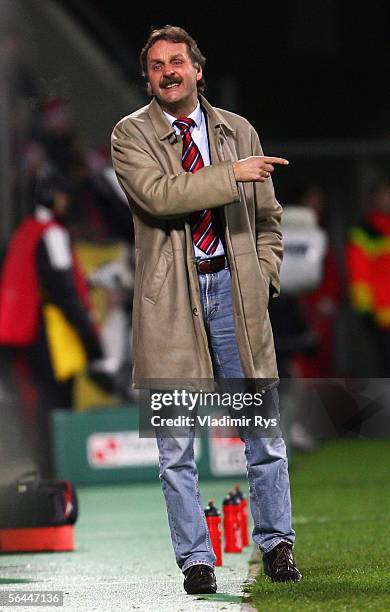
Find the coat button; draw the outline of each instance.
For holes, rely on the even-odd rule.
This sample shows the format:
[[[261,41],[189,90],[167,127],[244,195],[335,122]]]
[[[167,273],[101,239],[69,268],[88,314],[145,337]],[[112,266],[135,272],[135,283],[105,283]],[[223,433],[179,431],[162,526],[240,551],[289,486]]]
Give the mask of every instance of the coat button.
[[[193,308],[192,313],[193,311],[193,315],[198,316],[198,310],[195,306],[195,308]]]

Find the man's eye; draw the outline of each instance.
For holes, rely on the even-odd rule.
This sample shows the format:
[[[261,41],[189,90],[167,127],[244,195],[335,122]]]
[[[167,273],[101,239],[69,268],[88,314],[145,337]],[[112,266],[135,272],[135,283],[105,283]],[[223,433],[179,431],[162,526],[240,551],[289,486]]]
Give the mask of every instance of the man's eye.
[[[154,65],[153,68],[154,72],[155,71],[161,70],[161,65]]]
[[[182,64],[182,61],[180,60],[175,60],[174,59],[173,64],[178,65]]]

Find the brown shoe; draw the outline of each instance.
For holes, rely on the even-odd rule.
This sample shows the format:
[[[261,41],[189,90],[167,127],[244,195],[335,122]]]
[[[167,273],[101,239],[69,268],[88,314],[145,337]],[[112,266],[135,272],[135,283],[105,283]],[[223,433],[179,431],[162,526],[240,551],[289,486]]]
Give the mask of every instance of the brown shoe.
[[[217,590],[216,578],[212,567],[204,564],[196,564],[189,567],[184,573],[185,577],[184,582],[184,589],[189,594],[214,594]]]
[[[273,582],[284,582],[291,581],[298,582],[302,580],[302,575],[296,566],[291,545],[285,542],[282,542],[277,545],[269,552],[263,555],[263,564],[265,574],[270,577]]]

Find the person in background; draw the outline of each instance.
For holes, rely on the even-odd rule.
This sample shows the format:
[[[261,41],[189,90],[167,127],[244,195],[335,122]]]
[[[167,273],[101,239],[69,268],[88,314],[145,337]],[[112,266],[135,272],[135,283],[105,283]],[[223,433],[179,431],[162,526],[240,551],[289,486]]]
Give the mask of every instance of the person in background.
[[[326,233],[328,238],[326,252],[323,261],[321,282],[311,291],[303,293],[297,298],[302,315],[313,335],[317,336],[317,346],[315,350],[299,353],[295,356],[295,366],[301,377],[310,378],[327,378],[338,375],[335,368],[335,327],[340,306],[343,298],[342,281],[335,251],[329,233],[326,217],[326,203],[324,190],[318,184],[308,184],[296,190],[293,201],[294,205],[308,208],[315,212],[318,224]]]
[[[280,391],[284,398],[283,405],[289,406],[284,415],[286,422],[287,439],[291,458],[291,451],[312,451],[316,446],[316,441],[312,431],[311,422],[313,415],[310,409],[309,389],[316,379],[330,377],[335,374],[335,358],[334,349],[335,327],[342,295],[340,275],[333,246],[328,231],[325,203],[325,194],[322,188],[314,183],[298,185],[291,189],[284,215],[285,257],[283,265],[287,265],[289,256],[289,224],[294,232],[294,225],[301,233],[302,256],[307,269],[302,268],[298,261],[294,261],[294,250],[292,253],[293,263],[289,263],[287,276],[282,266],[281,279],[282,283],[280,300],[272,302],[270,310],[271,319],[274,329],[278,364],[283,363],[284,379],[281,384]],[[302,220],[288,223],[289,211],[295,211],[298,220],[307,211],[312,223],[304,229]],[[297,286],[292,282],[295,275]]]
[[[376,185],[371,194],[368,209],[362,220],[350,229],[346,255],[349,293],[352,307],[371,340],[377,359],[376,367],[378,377],[388,377],[390,372],[390,184],[389,180],[383,180]]]
[[[2,271],[0,301],[0,345],[15,349],[16,363],[20,364],[19,358],[22,353],[29,367],[18,367],[25,381],[27,370],[33,385],[38,391],[37,401],[43,434],[47,434],[49,411],[55,408],[73,408],[73,378],[90,364],[92,368],[104,361],[98,329],[93,318],[87,281],[77,261],[66,225],[66,221],[72,201],[73,186],[66,178],[55,172],[50,171],[38,178],[35,191],[33,212],[21,224],[12,237],[6,252]]]
[[[205,59],[192,37],[183,28],[168,25],[151,32],[139,58],[152,102],[123,119],[115,126],[112,136],[113,165],[133,213],[137,254],[133,316],[133,379],[135,387],[155,389],[157,379],[170,390],[175,381],[195,381],[201,379],[250,379],[262,389],[264,404],[277,406],[277,369],[268,309],[269,298],[278,294],[282,244],[280,226],[281,208],[276,199],[270,176],[277,164],[286,165],[288,161],[280,158],[264,156],[256,132],[245,118],[214,107],[200,94],[204,90],[203,69]],[[215,556],[212,550],[198,487],[197,468],[194,458],[194,427],[189,426],[182,437],[157,427],[161,477],[177,564],[184,574],[184,587],[187,593],[216,593],[217,587],[214,572]],[[252,438],[248,431],[241,431],[246,446],[251,505],[254,522],[253,539],[262,552],[265,572],[274,581],[300,581],[302,576],[295,564],[293,552],[295,533],[292,527],[289,477],[285,443],[280,435]]]

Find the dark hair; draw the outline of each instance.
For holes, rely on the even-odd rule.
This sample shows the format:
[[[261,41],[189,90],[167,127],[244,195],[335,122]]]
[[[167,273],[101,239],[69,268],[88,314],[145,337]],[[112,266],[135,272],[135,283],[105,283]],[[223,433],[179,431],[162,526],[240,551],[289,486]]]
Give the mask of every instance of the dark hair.
[[[34,192],[34,204],[40,204],[49,208],[53,207],[55,192],[60,192],[65,194],[72,198],[74,195],[74,187],[69,179],[56,171],[49,171],[36,177]]]
[[[194,39],[182,28],[177,26],[173,26],[168,24],[163,27],[152,29],[150,34],[140,54],[140,60],[142,71],[142,75],[147,79],[147,54],[150,48],[159,40],[165,40],[177,43],[185,43],[187,47],[187,50],[193,64],[196,68],[205,66],[206,59],[199,49]],[[206,84],[203,78],[197,82],[197,89],[202,94],[206,87]]]

